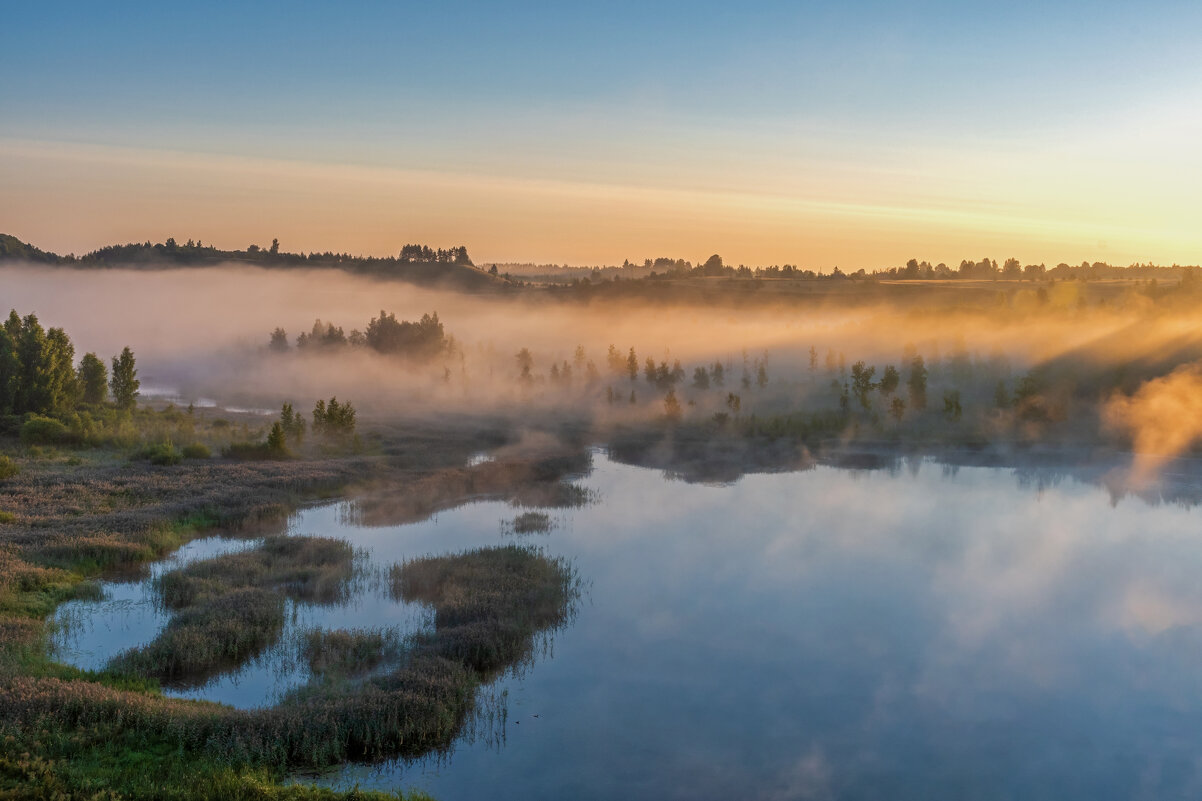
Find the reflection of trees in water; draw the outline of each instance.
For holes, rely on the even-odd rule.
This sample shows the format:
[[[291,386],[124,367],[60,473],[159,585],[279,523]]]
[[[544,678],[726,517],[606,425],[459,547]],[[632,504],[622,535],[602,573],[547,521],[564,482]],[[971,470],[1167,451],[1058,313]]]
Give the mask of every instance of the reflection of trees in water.
[[[608,456],[615,462],[662,470],[666,480],[708,484],[731,484],[748,474],[804,471],[822,465],[855,472],[885,470],[891,476],[916,475],[924,464],[938,464],[945,478],[955,478],[962,467],[984,467],[1013,471],[1018,487],[1038,492],[1059,487],[1069,480],[1106,489],[1114,504],[1129,495],[1151,504],[1172,503],[1191,507],[1202,502],[1202,460],[1182,457],[1166,465],[1154,482],[1140,485],[1130,480],[1132,456],[1128,453],[1046,449],[1035,452],[1012,451],[990,448],[961,450],[937,448],[927,452],[911,447],[903,453],[889,445],[844,446],[838,443],[813,451],[798,443],[786,441],[755,441],[737,438],[683,439],[628,436],[609,443]]]
[[[481,462],[465,467],[440,470],[410,481],[400,477],[378,488],[361,493],[339,509],[339,520],[342,524],[357,527],[383,527],[422,521],[435,513],[479,501],[502,501],[518,507],[538,509],[558,509],[581,508],[597,501],[596,492],[571,482],[592,470],[591,454],[586,448],[527,459],[497,460]]]

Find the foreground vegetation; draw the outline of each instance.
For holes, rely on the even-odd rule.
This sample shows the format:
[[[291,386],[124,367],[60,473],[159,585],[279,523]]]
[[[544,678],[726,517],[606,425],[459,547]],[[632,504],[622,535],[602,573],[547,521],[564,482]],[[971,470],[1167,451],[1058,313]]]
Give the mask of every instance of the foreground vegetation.
[[[535,650],[538,635],[566,622],[576,594],[569,567],[531,550],[513,547],[421,560],[396,567],[394,588],[399,598],[432,604],[437,622],[432,632],[407,640],[390,631],[311,632],[303,649],[315,680],[267,710],[250,711],[166,698],[158,688],[194,685],[232,668],[269,645],[280,633],[284,598],[324,604],[341,598],[354,572],[353,554],[341,541],[271,535],[284,514],[302,500],[343,491],[352,483],[366,490],[363,513],[410,514],[475,498],[480,489],[513,500],[580,501],[559,478],[588,466],[577,457],[515,460],[460,466],[484,442],[503,443],[506,434],[478,431],[456,433],[388,430],[362,455],[305,440],[293,415],[288,459],[184,458],[158,462],[139,456],[145,444],[166,433],[183,441],[204,440],[220,455],[222,440],[246,439],[265,428],[259,420],[217,425],[212,413],[171,409],[116,410],[105,406],[98,413],[119,415],[129,440],[68,438],[38,445],[22,434],[24,421],[0,431],[0,445],[11,468],[0,481],[0,798],[301,798],[372,797],[281,783],[287,772],[347,761],[412,756],[448,748],[475,707],[476,687],[508,667],[519,665]],[[79,671],[48,660],[45,618],[59,602],[94,593],[91,576],[134,570],[213,526],[250,535],[268,534],[259,547],[191,565],[160,577],[155,587],[173,619],[148,647],[121,654],[102,672]],[[383,498],[399,500],[385,510]]]

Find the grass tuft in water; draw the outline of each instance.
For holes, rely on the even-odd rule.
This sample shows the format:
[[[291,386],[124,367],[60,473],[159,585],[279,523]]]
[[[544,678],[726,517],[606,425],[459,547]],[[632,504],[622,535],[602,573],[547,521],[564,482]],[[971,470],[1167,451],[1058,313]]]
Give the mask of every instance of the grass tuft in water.
[[[343,598],[353,571],[353,551],[345,541],[312,537],[268,537],[259,548],[203,560],[157,578],[156,587],[164,607],[176,613],[161,634],[148,645],[121,653],[108,664],[109,672],[150,676],[170,687],[197,686],[263,652],[278,639],[285,623],[285,598],[329,604]]]

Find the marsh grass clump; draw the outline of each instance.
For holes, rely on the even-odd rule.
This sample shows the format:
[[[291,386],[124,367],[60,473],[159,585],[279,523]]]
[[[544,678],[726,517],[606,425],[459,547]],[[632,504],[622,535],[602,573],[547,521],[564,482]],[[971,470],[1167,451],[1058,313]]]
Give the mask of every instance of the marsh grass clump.
[[[384,662],[397,659],[403,647],[401,639],[395,632],[387,630],[319,630],[308,631],[304,636],[301,648],[303,656],[313,674],[330,678],[359,676],[372,671]]]
[[[457,555],[424,558],[393,566],[391,574],[393,596],[402,600],[424,602],[434,608],[434,633],[419,636],[421,648],[466,665],[488,678],[509,666],[526,662],[533,653],[534,637],[539,631],[555,629],[567,623],[579,592],[574,571],[562,559],[552,559],[534,549],[512,545],[468,551]]]
[[[259,548],[200,561],[159,577],[155,586],[164,607],[176,613],[161,634],[147,646],[126,651],[112,660],[108,670],[120,674],[151,676],[169,686],[196,686],[262,652],[277,640],[285,624],[286,598],[317,603],[331,603],[343,599],[353,571],[353,549],[345,542],[324,538],[275,536],[267,538]]]
[[[554,523],[549,515],[544,512],[531,511],[522,513],[509,522],[502,525],[503,532],[516,535],[539,534],[549,534],[554,527]]]
[[[262,652],[278,638],[285,621],[284,597],[270,591],[253,588],[241,588],[198,605],[187,607],[173,618],[161,634],[147,646],[123,652],[109,663],[108,670],[118,674],[132,674],[156,678],[166,686],[196,686]]]

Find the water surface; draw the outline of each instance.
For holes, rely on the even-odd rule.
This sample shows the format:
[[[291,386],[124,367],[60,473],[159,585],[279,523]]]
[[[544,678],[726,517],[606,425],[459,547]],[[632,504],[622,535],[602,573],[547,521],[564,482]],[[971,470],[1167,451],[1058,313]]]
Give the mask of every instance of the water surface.
[[[724,487],[689,484],[599,457],[584,484],[598,493],[598,504],[554,513],[555,530],[522,539],[572,560],[587,588],[575,620],[530,667],[496,682],[509,701],[502,741],[464,741],[444,760],[347,768],[322,780],[340,786],[424,788],[440,799],[501,799],[1186,798],[1202,793],[1202,529],[1197,508],[1125,498],[1068,477],[1041,485],[1002,468],[955,468],[920,460],[889,472],[818,467],[806,472],[752,475]],[[476,503],[415,524],[367,528],[357,524],[352,503],[344,502],[302,510],[287,524],[290,532],[347,538],[375,568],[408,558],[512,541],[501,525],[520,511],[499,503]],[[143,583],[106,585],[108,601],[64,605],[60,653],[71,662],[98,667],[124,646],[149,641],[163,624]],[[407,632],[430,623],[423,608],[394,602],[369,568],[350,604],[330,609],[295,604],[291,632],[309,627],[396,626]],[[307,678],[284,644],[241,670],[187,694],[245,706],[260,705]],[[187,557],[246,544],[212,537],[180,552]]]

